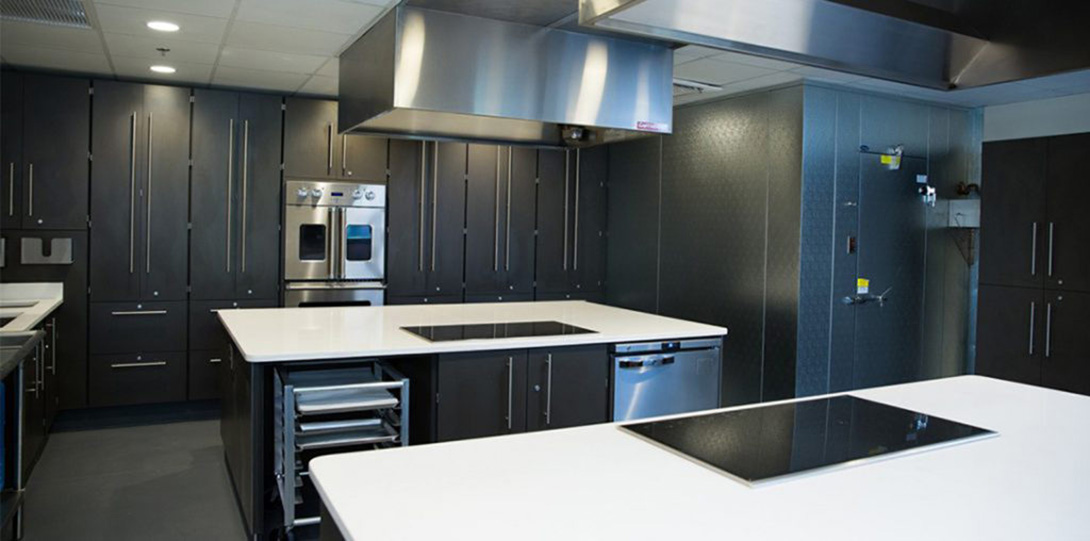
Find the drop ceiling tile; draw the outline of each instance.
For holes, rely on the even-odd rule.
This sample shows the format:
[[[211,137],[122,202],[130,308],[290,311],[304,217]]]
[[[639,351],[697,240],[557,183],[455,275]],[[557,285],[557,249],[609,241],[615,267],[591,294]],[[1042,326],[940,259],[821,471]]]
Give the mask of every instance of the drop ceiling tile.
[[[711,58],[703,58],[675,66],[674,73],[676,77],[707,83],[726,84],[774,73],[774,70],[739,64],[724,62]]]
[[[734,52],[728,52],[718,51],[719,54],[712,57],[717,60],[758,67],[779,71],[798,68],[803,66],[799,64],[752,55]]]
[[[688,45],[683,47],[679,48],[674,51],[674,60],[675,64],[707,57],[722,53],[723,51],[716,49],[700,46],[692,45]]]
[[[165,58],[164,63],[181,62],[207,64],[215,64],[219,48],[217,44],[172,39],[155,36],[137,36],[125,34],[105,33],[104,35],[110,55],[155,59]],[[156,48],[165,47],[171,49],[164,58]]]
[[[86,53],[103,54],[101,42],[96,31],[92,29],[69,28],[22,22],[3,20],[0,24],[0,48],[5,48],[9,46],[21,45],[66,50],[78,51]]]
[[[235,21],[227,38],[226,45],[234,47],[301,54],[331,56],[335,54],[351,39],[351,35],[324,32],[243,21]]]
[[[227,0],[95,0],[96,6],[105,5],[113,5],[161,11],[229,19],[234,7],[234,2]]]
[[[227,26],[228,19],[165,12],[161,10],[125,7],[108,4],[96,5],[99,22],[102,30],[108,33],[117,33],[149,37],[164,37],[170,39],[220,44]],[[176,23],[181,27],[178,32],[165,33],[152,30],[146,27],[146,23],[152,20],[163,20]]]
[[[4,60],[11,65],[76,72],[80,73],[113,75],[106,54],[81,52],[75,51],[23,45],[4,45],[2,52]]]
[[[355,34],[368,25],[382,12],[384,8],[369,4],[337,0],[241,0],[235,20],[269,24],[344,34]]]
[[[789,71],[799,74],[807,79],[819,81],[845,84],[865,79],[865,77],[859,75],[820,68],[805,66],[799,68],[795,68]]]
[[[745,92],[801,81],[802,77],[798,74],[787,71],[782,72],[775,72],[765,75],[748,79],[730,84],[724,86],[723,91],[728,94]]]
[[[250,69],[226,66],[217,66],[212,83],[218,85],[288,92],[295,92],[308,79],[308,75],[293,73]]]
[[[338,94],[338,78],[315,75],[308,80],[298,92],[302,94],[313,95],[327,97],[336,97]]]
[[[205,84],[209,82],[213,67],[213,63],[194,63],[168,60],[161,62],[149,58],[113,55],[112,60],[119,77],[158,81],[179,84],[186,83]],[[177,71],[173,74],[162,74],[151,71],[149,66],[160,63],[174,67]]]
[[[252,69],[307,74],[312,74],[329,58],[325,56],[305,55],[229,47],[224,47],[220,56],[219,65]]]
[[[339,77],[339,58],[335,57],[331,57],[315,74],[327,77]]]

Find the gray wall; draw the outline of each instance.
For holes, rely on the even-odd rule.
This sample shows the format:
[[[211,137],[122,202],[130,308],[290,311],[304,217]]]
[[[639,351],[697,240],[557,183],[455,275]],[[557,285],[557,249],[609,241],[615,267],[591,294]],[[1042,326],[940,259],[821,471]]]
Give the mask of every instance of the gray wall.
[[[859,193],[858,149],[862,143],[878,149],[902,143],[915,154],[928,157],[929,174],[942,197],[951,197],[959,180],[972,181],[979,150],[979,118],[968,112],[824,87],[799,85],[675,109],[675,134],[614,145],[611,149],[607,299],[611,304],[729,327],[724,353],[724,404],[739,404],[850,388],[854,337],[834,329],[850,328],[855,322],[850,312],[837,311],[835,284],[855,282],[854,269],[834,261],[840,242],[855,226],[847,216],[838,217],[837,204]],[[935,226],[928,236],[924,310],[921,377],[961,373],[965,364],[970,272],[947,231],[937,226],[946,222],[940,207],[930,219]]]

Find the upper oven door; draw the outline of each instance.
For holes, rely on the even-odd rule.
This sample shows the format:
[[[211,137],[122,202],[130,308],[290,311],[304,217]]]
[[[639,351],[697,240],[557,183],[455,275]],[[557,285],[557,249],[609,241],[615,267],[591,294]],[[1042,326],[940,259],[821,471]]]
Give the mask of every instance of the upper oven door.
[[[286,280],[326,280],[335,278],[334,274],[335,268],[333,253],[335,246],[336,230],[333,226],[335,209],[331,207],[287,206],[285,210],[285,230],[284,271]]]
[[[341,268],[339,278],[347,280],[380,280],[384,278],[385,245],[385,210],[380,208],[366,208],[354,207],[342,209],[339,230]]]

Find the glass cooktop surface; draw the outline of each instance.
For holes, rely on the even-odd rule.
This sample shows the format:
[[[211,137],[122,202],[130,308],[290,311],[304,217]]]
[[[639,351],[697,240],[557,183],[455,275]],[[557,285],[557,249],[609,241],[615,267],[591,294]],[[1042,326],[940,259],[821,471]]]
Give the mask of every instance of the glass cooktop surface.
[[[921,413],[847,395],[665,420],[621,425],[622,429],[711,467],[752,486],[810,473],[842,468],[881,459],[997,435],[992,431]]]
[[[433,342],[480,339],[495,339],[525,337],[568,335],[595,333],[595,331],[555,321],[535,321],[527,322],[468,324],[429,326],[410,326],[401,328],[406,331]]]

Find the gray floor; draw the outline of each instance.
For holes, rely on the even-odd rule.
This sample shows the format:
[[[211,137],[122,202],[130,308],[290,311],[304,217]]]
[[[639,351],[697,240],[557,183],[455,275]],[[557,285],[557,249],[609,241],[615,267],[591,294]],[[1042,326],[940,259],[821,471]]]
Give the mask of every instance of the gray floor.
[[[219,420],[202,420],[142,426],[111,428],[53,433],[28,484],[25,503],[26,522],[24,539],[28,541],[77,540],[243,540],[245,535],[227,477],[219,434]]]

